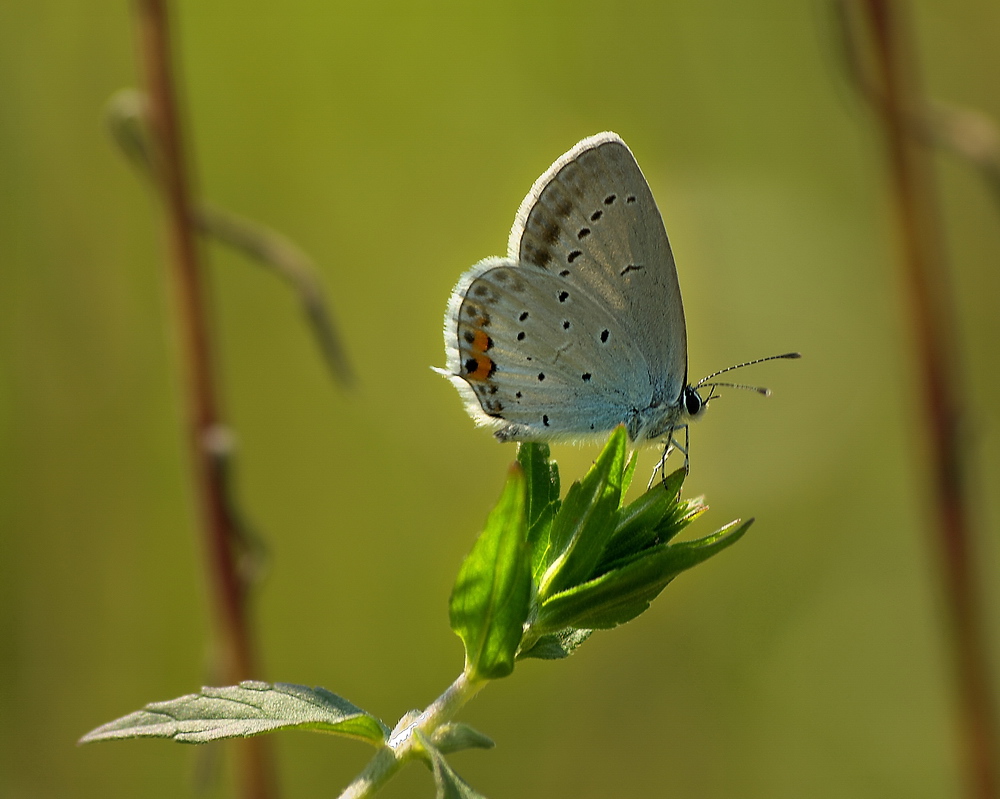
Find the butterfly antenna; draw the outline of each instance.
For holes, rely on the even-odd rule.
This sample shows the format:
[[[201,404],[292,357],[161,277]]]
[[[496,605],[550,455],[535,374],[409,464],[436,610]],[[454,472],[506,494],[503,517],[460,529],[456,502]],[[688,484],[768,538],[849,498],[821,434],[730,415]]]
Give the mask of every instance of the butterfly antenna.
[[[768,388],[764,387],[724,382],[713,382],[709,383],[699,383],[698,386],[711,387],[712,391],[710,392],[709,397],[705,399],[706,404],[714,395],[714,391],[716,387],[725,387],[752,391],[765,396],[769,396],[771,392]]]
[[[756,359],[735,365],[722,369],[703,378],[695,385],[695,388],[706,385],[709,380],[720,375],[734,370],[769,361],[779,359],[797,359],[801,357],[801,354],[797,352],[788,353]],[[727,386],[754,390],[760,393],[767,394],[768,390],[757,387],[733,384],[716,383],[711,385]]]

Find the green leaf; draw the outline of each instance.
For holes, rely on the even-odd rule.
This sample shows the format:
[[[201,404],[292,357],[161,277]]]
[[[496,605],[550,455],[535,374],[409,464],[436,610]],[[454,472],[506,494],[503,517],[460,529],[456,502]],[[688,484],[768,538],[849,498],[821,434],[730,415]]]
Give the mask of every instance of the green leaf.
[[[529,531],[528,540],[533,541],[538,534],[537,529],[551,520],[560,503],[560,486],[558,466],[551,461],[549,447],[544,443],[526,442],[518,445],[517,459],[524,473],[527,487],[526,513]]]
[[[549,547],[552,521],[560,506],[560,485],[558,465],[550,460],[550,449],[545,443],[525,442],[518,445],[517,458],[525,474],[527,486],[527,494],[528,544],[533,556],[532,573],[538,573],[537,564],[541,562]]]
[[[631,485],[638,463],[637,451],[633,450],[628,456],[623,474],[621,492],[621,505],[624,505],[625,496]]]
[[[430,743],[422,732],[415,730],[415,734],[430,759],[436,786],[436,799],[487,799],[472,788],[449,765],[442,754],[434,745]]]
[[[589,638],[593,630],[567,628],[557,632],[546,634],[537,639],[528,649],[519,651],[517,657],[521,659],[532,658],[550,660],[566,658]]]
[[[492,749],[495,745],[494,741],[484,734],[466,724],[459,722],[450,722],[441,725],[434,732],[432,736],[432,742],[439,751],[445,754],[449,754],[453,752],[471,748]]]
[[[688,525],[706,511],[707,507],[698,499],[678,501],[665,499],[655,487],[634,502],[619,515],[619,523],[593,575],[595,577],[643,555],[648,549],[670,542]]]
[[[380,720],[364,712],[346,700],[324,689],[281,683],[271,684],[255,681],[244,681],[240,685],[220,688],[204,687],[201,692],[162,702],[151,703],[143,709],[96,728],[80,739],[80,743],[142,737],[167,738],[186,743],[203,743],[226,738],[245,737],[291,728],[321,731],[363,740],[379,747],[387,740],[389,730]]]
[[[659,545],[647,550],[619,568],[613,569],[592,580],[550,597],[542,604],[534,625],[536,629],[557,631],[567,627],[582,629],[606,629],[627,622],[647,609],[650,603],[675,576],[707,559],[738,540],[752,524],[752,519],[736,527],[734,522],[711,535],[695,541]]]
[[[590,578],[615,527],[614,520],[619,508],[626,450],[626,433],[623,426],[619,426],[612,434],[606,446],[582,481],[573,484],[552,523],[550,550],[543,565],[545,571],[538,580],[539,601]]]
[[[505,488],[484,529],[460,569],[450,600],[451,627],[462,639],[466,652],[466,671],[470,679],[495,679],[509,675],[514,665],[514,654],[520,641],[528,612],[531,589],[530,556],[526,542],[527,529],[525,479],[522,469],[516,464],[511,468]]]

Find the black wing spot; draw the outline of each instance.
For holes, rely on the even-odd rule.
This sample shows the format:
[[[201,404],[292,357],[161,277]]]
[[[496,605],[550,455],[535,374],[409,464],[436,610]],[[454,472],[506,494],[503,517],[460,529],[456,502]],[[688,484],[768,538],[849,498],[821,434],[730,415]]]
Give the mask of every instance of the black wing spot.
[[[527,311],[523,311],[519,316],[519,321],[523,322],[524,321],[528,318],[529,314]]]
[[[609,330],[604,329],[600,335],[601,343],[607,343],[609,338],[610,334]]]
[[[643,265],[629,264],[620,272],[620,276],[623,276],[627,273],[631,271],[639,271],[643,269]]]
[[[605,197],[604,202],[605,205],[610,205],[614,203],[617,198],[616,195],[612,194]]]
[[[464,341],[469,344],[473,344],[475,340],[475,333],[471,330],[466,330],[463,334]]]
[[[537,378],[539,382],[541,382],[545,380],[545,375],[543,372],[539,372]]]
[[[563,270],[559,272],[559,276],[564,277],[566,277],[570,275],[570,271],[568,270]]]
[[[578,230],[578,239],[582,239],[589,235],[591,232],[590,228],[585,227]]]
[[[545,427],[549,427],[549,419],[548,415],[543,415],[542,420],[543,424]]]
[[[567,261],[572,264],[578,257],[582,255],[582,251],[578,250],[573,250],[567,257]],[[565,273],[568,274],[568,272]]]
[[[628,196],[626,199],[626,203],[631,204],[636,202],[636,197],[634,196]]]
[[[597,221],[603,216],[603,211],[597,210],[592,214],[590,218],[593,223]]]
[[[525,339],[525,335],[526,335],[524,331],[520,331],[517,335],[517,337],[516,337],[518,341],[522,341]]]
[[[550,251],[545,248],[541,248],[536,246],[531,243],[526,243],[524,247],[524,260],[545,268],[551,260],[552,256]]]
[[[569,292],[563,291],[559,293],[558,298],[561,303],[565,302],[569,297]]]
[[[516,399],[520,399],[523,397],[522,392],[518,391],[515,393],[515,397]]]
[[[571,326],[569,320],[565,320],[562,322],[562,326],[564,330],[568,330]]]
[[[474,373],[478,368],[478,361],[474,358],[470,358],[465,361],[464,367],[467,373]]]
[[[591,373],[587,372],[588,373],[583,373],[581,377],[584,382],[590,382],[592,375]]]

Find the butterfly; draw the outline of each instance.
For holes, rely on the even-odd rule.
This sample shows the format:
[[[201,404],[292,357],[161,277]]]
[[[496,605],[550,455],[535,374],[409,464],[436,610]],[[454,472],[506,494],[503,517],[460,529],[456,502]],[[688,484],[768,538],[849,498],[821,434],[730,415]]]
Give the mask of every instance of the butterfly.
[[[688,454],[673,436],[703,414],[717,387],[735,385],[709,381],[726,371],[775,358],[796,358],[796,352],[751,361],[721,370],[692,385],[688,383],[686,325],[675,263],[660,212],[632,152],[616,133],[606,132],[584,139],[559,158],[536,181],[519,207],[510,235],[507,257],[487,257],[463,274],[450,295],[444,326],[447,367],[439,370],[454,383],[476,424],[490,427],[499,441],[579,441],[605,434],[623,423],[632,443],[665,443],[664,460],[673,446]]]

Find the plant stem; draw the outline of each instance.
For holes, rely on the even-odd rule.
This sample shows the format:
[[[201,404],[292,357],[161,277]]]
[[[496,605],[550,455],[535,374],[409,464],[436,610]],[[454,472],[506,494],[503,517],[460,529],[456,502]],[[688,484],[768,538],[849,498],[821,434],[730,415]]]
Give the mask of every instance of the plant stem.
[[[948,287],[946,262],[926,152],[917,140],[911,120],[925,105],[919,94],[911,43],[899,3],[888,0],[865,0],[861,4],[871,44],[874,66],[873,96],[883,129],[902,248],[902,260],[923,387],[937,514],[935,533],[941,557],[945,593],[950,617],[953,649],[965,745],[965,764],[969,795],[981,799],[996,799],[1000,786],[997,767],[998,731],[974,568],[970,516],[966,501],[965,458],[960,432],[962,392],[956,366],[956,334]]]
[[[223,679],[233,684],[256,675],[246,613],[246,589],[236,566],[234,544],[239,538],[239,528],[233,516],[225,480],[225,460],[218,449],[225,429],[220,417],[213,375],[213,362],[202,279],[203,275],[193,228],[189,187],[171,65],[168,20],[165,0],[135,0],[139,55],[147,84],[150,103],[150,129],[154,144],[153,159],[163,194],[169,269],[174,287],[175,328],[180,341],[180,355],[185,368],[186,406],[189,447],[202,534],[209,567],[213,601],[221,645]],[[251,739],[241,748],[244,755],[242,794],[247,799],[267,799],[277,792],[268,747],[261,739]]]
[[[394,730],[384,748],[380,749],[357,778],[340,794],[339,799],[364,799],[375,795],[395,774],[406,762],[418,754],[419,741],[415,733],[418,729],[427,739],[431,738],[435,730],[454,716],[474,695],[486,685],[486,680],[471,681],[464,671],[437,699],[415,718]]]

